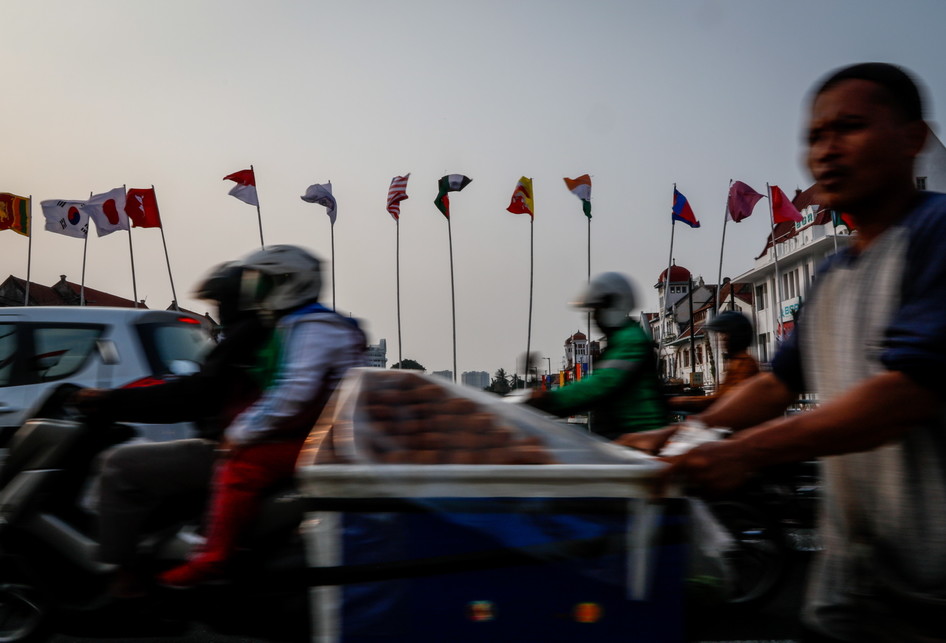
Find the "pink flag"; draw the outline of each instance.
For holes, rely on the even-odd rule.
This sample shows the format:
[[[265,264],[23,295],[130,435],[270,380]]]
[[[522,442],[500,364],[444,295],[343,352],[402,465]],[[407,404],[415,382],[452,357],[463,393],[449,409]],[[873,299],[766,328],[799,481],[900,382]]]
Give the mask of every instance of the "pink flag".
[[[803,220],[801,213],[796,209],[792,203],[779,187],[773,185],[770,187],[771,193],[771,201],[773,221],[776,224],[789,221],[794,222],[799,222]]]
[[[730,187],[727,204],[727,208],[728,218],[734,222],[739,222],[751,215],[754,208],[757,203],[763,196],[742,181],[735,181]]]

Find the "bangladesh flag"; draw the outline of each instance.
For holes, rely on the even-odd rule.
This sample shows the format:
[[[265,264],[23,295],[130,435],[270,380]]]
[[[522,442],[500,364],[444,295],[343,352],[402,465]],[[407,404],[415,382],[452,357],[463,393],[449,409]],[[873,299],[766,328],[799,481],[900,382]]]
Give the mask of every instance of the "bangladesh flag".
[[[9,193],[0,193],[0,230],[10,229],[24,236],[30,236],[30,199]]]

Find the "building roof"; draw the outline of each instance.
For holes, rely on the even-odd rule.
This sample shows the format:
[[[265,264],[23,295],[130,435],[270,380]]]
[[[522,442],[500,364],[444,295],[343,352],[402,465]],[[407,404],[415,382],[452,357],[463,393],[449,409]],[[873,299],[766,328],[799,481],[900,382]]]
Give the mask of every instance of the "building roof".
[[[81,285],[69,282],[64,275],[60,275],[60,281],[52,286],[46,286],[30,281],[29,286],[29,298],[28,305],[45,306],[78,305],[82,298],[80,293],[82,289]],[[144,303],[140,303],[136,306],[134,301],[85,286],[84,291],[85,305],[130,308],[148,308]],[[26,280],[10,275],[0,286],[0,305],[7,306],[20,306],[24,303],[23,298],[27,284]]]
[[[670,283],[684,282],[688,282],[691,277],[691,272],[685,268],[674,264],[669,268],[670,272]],[[658,287],[665,281],[667,273],[667,268],[660,273],[655,287]]]

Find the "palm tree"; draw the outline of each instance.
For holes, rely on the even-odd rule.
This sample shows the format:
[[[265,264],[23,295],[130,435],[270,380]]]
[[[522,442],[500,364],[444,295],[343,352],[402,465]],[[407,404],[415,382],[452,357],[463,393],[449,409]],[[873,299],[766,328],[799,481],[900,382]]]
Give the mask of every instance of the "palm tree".
[[[505,395],[511,390],[510,386],[509,377],[503,368],[499,368],[496,372],[487,390],[501,395]]]

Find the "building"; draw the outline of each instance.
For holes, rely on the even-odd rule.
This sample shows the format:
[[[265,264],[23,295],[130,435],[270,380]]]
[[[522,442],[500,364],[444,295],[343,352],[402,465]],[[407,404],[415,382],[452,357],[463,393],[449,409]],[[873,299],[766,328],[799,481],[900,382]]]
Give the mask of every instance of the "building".
[[[475,388],[484,389],[489,387],[491,383],[491,378],[488,372],[482,371],[468,371],[461,374],[461,383]]]
[[[452,381],[454,380],[453,375],[453,370],[442,370],[440,371],[432,371],[432,376],[440,377]]]
[[[84,296],[84,303],[88,306],[101,306],[139,308],[147,308],[143,301],[137,304],[132,300],[121,297],[68,281],[65,275],[60,275],[60,281],[52,286],[45,286],[32,281],[27,284],[26,280],[10,275],[0,286],[0,306],[63,306],[80,305]],[[29,291],[27,300],[27,286]]]
[[[379,340],[378,344],[370,344],[367,348],[367,366],[378,368],[387,368],[386,345],[386,340],[383,338]]]
[[[565,351],[565,362],[564,366],[565,370],[570,371],[574,370],[576,366],[580,366],[584,372],[590,371],[594,361],[599,357],[601,349],[601,342],[594,340],[589,341],[588,337],[580,331],[578,331],[567,338],[564,345]]]

